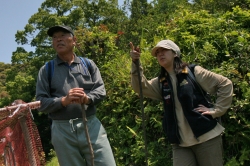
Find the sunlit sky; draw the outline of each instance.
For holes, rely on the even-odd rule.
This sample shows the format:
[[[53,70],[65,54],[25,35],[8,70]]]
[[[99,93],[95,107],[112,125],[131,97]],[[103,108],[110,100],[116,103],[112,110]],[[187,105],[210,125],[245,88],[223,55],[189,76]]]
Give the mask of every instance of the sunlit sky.
[[[0,34],[1,39],[0,42],[0,62],[9,63],[11,63],[12,52],[16,51],[17,46],[18,47],[24,47],[25,50],[29,52],[29,51],[33,51],[36,49],[27,45],[18,45],[15,41],[15,35],[18,30],[23,30],[28,21],[29,18],[38,11],[38,9],[45,0],[21,0],[23,1],[15,0],[1,0],[0,11],[0,23],[1,27]],[[121,5],[123,4],[124,0],[118,0],[118,4]]]

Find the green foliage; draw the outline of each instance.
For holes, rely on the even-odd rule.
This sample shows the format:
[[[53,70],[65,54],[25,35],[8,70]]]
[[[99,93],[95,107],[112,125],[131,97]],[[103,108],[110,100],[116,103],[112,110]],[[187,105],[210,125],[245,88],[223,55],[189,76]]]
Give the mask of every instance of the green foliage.
[[[194,9],[198,10],[203,9],[208,11],[212,13],[219,13],[217,12],[223,13],[229,11],[231,11],[233,7],[238,6],[239,6],[243,9],[248,10],[250,6],[250,1],[248,0],[225,0],[221,1],[213,0],[193,0],[194,3],[193,4]]]
[[[49,154],[50,156],[54,156],[53,157],[51,160],[47,161],[46,166],[59,166],[58,160],[57,159],[56,154],[54,150],[51,150]]]
[[[244,18],[248,16],[249,12],[236,7],[232,11],[219,16],[210,14],[205,11],[200,11],[193,13],[188,10],[181,11],[176,18],[170,21],[169,26],[165,27],[160,27],[162,30],[158,32],[155,38],[157,40],[160,38],[166,37],[176,41],[182,50],[183,60],[192,63],[196,63],[219,74],[221,74],[232,80],[234,87],[234,97],[232,106],[228,113],[223,117],[224,125],[226,129],[224,138],[225,158],[226,163],[237,162],[241,165],[248,165],[249,161],[247,157],[248,153],[246,150],[249,146],[248,142],[249,142],[249,97],[250,93],[249,88],[249,78],[246,74],[250,71],[249,64],[249,30],[244,27],[248,23],[248,19],[241,19],[239,24],[239,17],[234,17],[240,14]],[[235,158],[231,160],[234,156]]]
[[[165,0],[155,0],[148,4],[145,0],[135,1],[124,1],[123,9],[119,9],[115,0],[103,1],[73,0],[69,1],[61,0],[46,0],[35,14],[31,16],[27,25],[16,34],[16,43],[21,44],[29,44],[36,48],[35,52],[27,52],[21,47],[17,48],[12,57],[12,66],[0,64],[0,78],[1,92],[0,105],[5,106],[16,99],[21,99],[27,103],[35,99],[35,84],[38,71],[43,64],[54,57],[55,53],[51,46],[51,39],[46,35],[47,28],[57,24],[66,24],[74,27],[79,46],[83,53],[76,49],[77,55],[83,55],[94,60],[100,69],[105,85],[108,97],[99,105],[97,114],[106,129],[115,157],[118,166],[124,166],[145,165],[145,148],[142,113],[139,96],[133,91],[130,85],[130,76],[131,60],[129,56],[129,42],[133,41],[134,45],[139,45],[142,51],[141,59],[144,69],[144,73],[148,79],[158,76],[160,68],[155,59],[150,54],[152,47],[159,41],[163,39],[170,39],[174,41],[180,46],[183,60],[190,63],[194,63],[229,78],[233,82],[234,88],[234,96],[232,106],[222,118],[223,125],[226,129],[223,137],[225,165],[249,165],[250,127],[249,107],[250,93],[249,86],[250,71],[249,67],[250,61],[249,33],[250,13],[248,0],[238,0],[228,2],[214,1],[195,1],[195,4],[191,4],[184,0],[173,1]],[[161,127],[162,115],[162,104],[144,97],[143,108],[145,115],[146,136],[148,155],[148,163],[153,166],[172,165],[172,156],[171,147],[165,138]],[[50,141],[50,122],[45,115],[35,112],[34,117],[41,136],[47,160],[55,155],[49,152],[52,148]],[[127,16],[130,11],[131,17]],[[129,12],[124,10],[128,8]]]
[[[144,152],[145,146],[144,144],[141,112],[140,108],[138,95],[133,92],[130,86],[130,73],[129,75],[131,61],[127,54],[118,54],[113,60],[106,63],[101,69],[107,91],[107,98],[99,107],[98,117],[103,117],[101,120],[105,126],[109,134],[109,138],[115,155],[116,161],[118,165],[140,165],[144,163],[145,156]],[[159,106],[155,110],[157,103],[150,104],[153,102],[147,99],[144,103],[147,140],[148,147],[147,148],[150,155],[149,162],[158,165],[164,164],[166,159],[165,156],[171,156],[165,150],[167,146],[162,132],[161,123],[161,115],[162,111]],[[122,149],[120,145],[124,145]],[[149,59],[152,58],[148,56]],[[145,55],[144,59],[146,59]]]
[[[10,102],[9,98],[9,94],[6,88],[6,79],[7,75],[6,73],[11,67],[11,65],[9,64],[5,64],[1,62],[0,63],[0,106],[3,107],[9,104]]]
[[[98,66],[102,66],[103,65],[107,62],[111,60],[115,57],[114,54],[114,50],[118,49],[117,48],[115,44],[116,36],[113,34],[109,32],[107,27],[103,25],[101,25],[97,27],[94,27],[90,30],[85,28],[83,29],[80,28],[75,32],[77,37],[77,42],[80,48],[80,51],[76,49],[78,53],[78,54],[83,56],[88,57],[95,61],[95,62]]]

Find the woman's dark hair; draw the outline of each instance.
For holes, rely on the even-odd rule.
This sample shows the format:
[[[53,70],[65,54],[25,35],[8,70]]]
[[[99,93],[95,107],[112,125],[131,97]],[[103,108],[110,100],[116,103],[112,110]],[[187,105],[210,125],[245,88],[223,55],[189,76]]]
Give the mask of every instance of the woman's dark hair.
[[[176,74],[177,74],[181,73],[183,69],[185,69],[186,66],[188,66],[188,63],[182,61],[180,57],[175,57],[174,60],[174,69]]]
[[[179,58],[178,56],[174,58],[174,70],[176,74],[177,74],[181,73],[183,69],[185,69],[186,66],[188,66],[188,63],[182,61],[180,57]],[[161,77],[165,76],[166,71],[164,67],[161,67],[160,76]]]

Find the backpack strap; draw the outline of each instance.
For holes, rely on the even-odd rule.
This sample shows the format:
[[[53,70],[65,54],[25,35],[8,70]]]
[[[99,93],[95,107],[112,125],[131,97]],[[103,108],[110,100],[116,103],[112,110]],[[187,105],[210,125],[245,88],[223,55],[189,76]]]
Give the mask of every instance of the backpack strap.
[[[194,67],[197,65],[191,64],[193,65],[189,65],[188,70],[188,76],[199,90],[200,90],[202,94],[206,99],[204,92],[205,94],[205,92],[197,82],[195,78],[194,71]]]
[[[203,96],[207,101],[208,103],[212,104],[210,96],[207,92],[203,90],[203,89],[200,85],[196,80],[194,73],[194,67],[197,65],[190,65],[188,68],[188,76],[192,81],[195,87],[200,90],[200,91]],[[208,98],[209,96],[209,100]]]
[[[191,64],[187,67],[191,70],[191,74],[193,74],[193,78],[195,78],[194,73],[194,69],[196,65],[197,64]]]
[[[51,60],[48,62],[46,62],[45,67],[47,72],[47,76],[49,83],[49,87],[51,87],[51,82],[54,71],[54,60],[55,59]],[[86,67],[87,69],[91,75],[91,68],[92,70],[90,60],[88,58],[80,57],[79,57],[81,60],[81,64],[85,73],[87,74],[88,72],[86,71]]]
[[[54,60],[51,60],[45,64],[45,66],[47,73],[49,83],[49,87],[51,87],[51,81],[54,71]]]
[[[85,70],[85,66],[91,75],[92,70],[91,69],[91,64],[89,59],[84,57],[80,57],[79,55],[79,57],[81,60],[81,64],[83,68],[83,71],[84,69],[85,73],[87,73]]]

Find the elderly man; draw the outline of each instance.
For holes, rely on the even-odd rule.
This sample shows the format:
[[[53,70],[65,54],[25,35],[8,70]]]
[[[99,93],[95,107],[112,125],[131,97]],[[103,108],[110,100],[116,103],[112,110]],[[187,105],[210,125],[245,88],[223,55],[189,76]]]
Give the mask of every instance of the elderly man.
[[[94,166],[116,166],[111,147],[108,140],[106,131],[96,116],[96,105],[102,101],[106,95],[104,84],[99,70],[95,63],[91,60],[77,56],[74,52],[74,47],[76,44],[76,38],[72,29],[67,26],[61,25],[49,28],[47,33],[52,39],[52,45],[56,52],[56,58],[51,61],[42,67],[41,68],[38,75],[36,89],[36,99],[41,101],[41,106],[38,111],[47,113],[52,120],[51,133],[52,141],[60,166],[77,166],[90,165],[91,163],[92,154],[89,147],[87,138],[85,134],[82,116],[82,105],[85,105],[87,120],[87,125],[90,139],[94,154]]]

